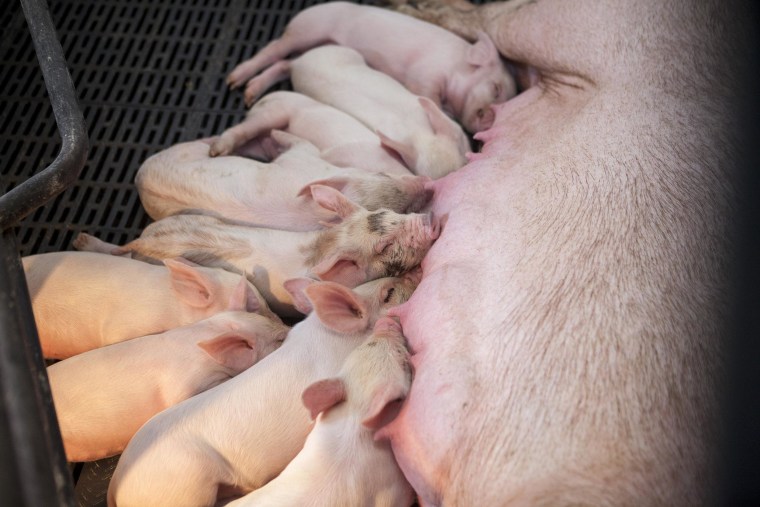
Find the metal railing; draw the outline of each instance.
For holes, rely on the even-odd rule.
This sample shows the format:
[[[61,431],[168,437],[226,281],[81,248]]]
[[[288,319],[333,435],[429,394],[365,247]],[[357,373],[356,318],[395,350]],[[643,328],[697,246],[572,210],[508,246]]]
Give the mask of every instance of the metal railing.
[[[23,269],[13,228],[26,216],[52,199],[76,181],[86,161],[89,143],[84,119],[78,104],[75,91],[47,4],[44,0],[20,0],[27,21],[61,138],[61,148],[55,160],[48,166],[0,197],[0,470],[0,497],[3,505],[44,507],[74,505],[73,486],[62,443]]]

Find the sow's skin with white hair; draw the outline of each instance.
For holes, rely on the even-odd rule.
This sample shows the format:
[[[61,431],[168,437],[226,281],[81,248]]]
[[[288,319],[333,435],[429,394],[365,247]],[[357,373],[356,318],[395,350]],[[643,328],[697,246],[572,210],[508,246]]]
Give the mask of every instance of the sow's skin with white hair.
[[[376,426],[392,418],[409,389],[411,378],[405,341],[398,323],[389,317],[377,320],[372,337],[349,355],[338,376],[317,381],[305,389],[302,396],[304,404],[317,420],[301,451],[279,476],[261,488],[232,503],[226,507],[278,506],[283,507],[363,506],[386,507],[409,507],[413,501],[413,491],[401,473],[387,441],[379,442],[374,440],[373,435]]]
[[[223,384],[172,407],[151,419],[138,431],[121,456],[109,486],[108,506],[212,506],[221,501],[238,497],[262,486],[276,477],[301,450],[312,426],[308,411],[304,409],[301,399],[303,391],[314,382],[337,375],[349,354],[369,338],[376,321],[384,316],[389,309],[407,300],[419,281],[419,269],[398,278],[385,278],[364,284],[352,290],[332,282],[320,282],[304,278],[292,279],[287,284],[302,311],[310,315],[295,325],[281,347],[251,368]]]
[[[468,506],[538,505],[691,506],[708,504],[716,489],[712,458],[719,440],[718,411],[725,326],[729,316],[730,272],[734,248],[732,215],[737,205],[734,167],[738,156],[734,108],[742,92],[737,80],[745,16],[734,2],[671,0],[547,0],[492,3],[465,10],[459,0],[432,13],[462,31],[486,30],[503,56],[533,69],[534,85],[497,108],[493,127],[476,135],[485,145],[464,168],[434,183],[433,212],[448,221],[422,264],[424,275],[417,292],[397,312],[410,345],[415,378],[400,415],[382,431],[423,505]]]

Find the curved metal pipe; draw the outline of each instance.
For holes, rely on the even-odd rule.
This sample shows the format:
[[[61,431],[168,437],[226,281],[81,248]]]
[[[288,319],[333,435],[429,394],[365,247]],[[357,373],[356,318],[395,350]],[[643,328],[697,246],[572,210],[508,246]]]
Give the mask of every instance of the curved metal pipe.
[[[20,0],[32,37],[61,138],[61,148],[55,160],[47,167],[0,197],[0,232],[12,227],[26,216],[49,201],[72,184],[78,177],[86,161],[89,148],[89,140],[83,116],[78,104],[74,87],[49,11],[47,3],[43,0]]]

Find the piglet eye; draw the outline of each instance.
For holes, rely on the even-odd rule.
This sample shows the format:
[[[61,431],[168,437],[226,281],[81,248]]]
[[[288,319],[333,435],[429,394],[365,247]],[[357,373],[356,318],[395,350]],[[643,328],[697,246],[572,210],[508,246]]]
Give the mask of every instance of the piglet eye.
[[[480,108],[482,109],[478,109],[477,113],[477,117],[479,118],[483,118],[484,114],[484,109]]]
[[[498,85],[494,85],[494,99],[499,99],[501,94],[501,90],[499,86]]]
[[[390,300],[395,291],[395,288],[391,287],[392,288],[389,288],[387,293],[386,296],[383,301],[384,303],[388,303]]]

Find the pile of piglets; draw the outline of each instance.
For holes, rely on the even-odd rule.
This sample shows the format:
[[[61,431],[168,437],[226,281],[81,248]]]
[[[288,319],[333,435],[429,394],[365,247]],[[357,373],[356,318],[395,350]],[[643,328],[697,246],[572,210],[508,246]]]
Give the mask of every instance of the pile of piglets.
[[[122,453],[108,492],[109,506],[238,505],[411,505],[415,495],[397,466],[387,441],[374,441],[374,432],[394,417],[412,382],[409,360],[401,328],[386,312],[407,300],[421,279],[420,263],[440,232],[440,220],[424,209],[431,196],[431,181],[465,165],[470,146],[466,133],[486,129],[494,119],[490,106],[515,94],[514,84],[491,41],[483,34],[474,45],[432,24],[379,8],[336,2],[307,8],[293,19],[282,36],[233,70],[227,82],[234,88],[245,84],[245,99],[251,107],[246,120],[215,137],[171,146],[147,159],[137,172],[136,187],[146,211],[155,221],[136,239],[124,245],[111,245],[83,232],[73,243],[78,252],[47,253],[23,258],[44,356],[58,361],[47,368],[68,460],[90,461]],[[295,91],[276,91],[259,98],[273,83],[289,78]]]

